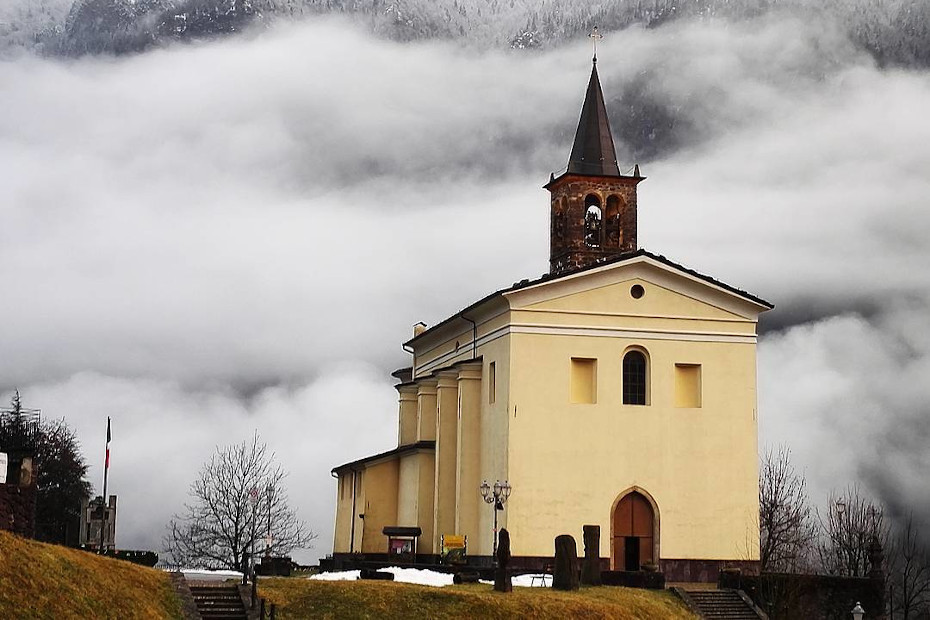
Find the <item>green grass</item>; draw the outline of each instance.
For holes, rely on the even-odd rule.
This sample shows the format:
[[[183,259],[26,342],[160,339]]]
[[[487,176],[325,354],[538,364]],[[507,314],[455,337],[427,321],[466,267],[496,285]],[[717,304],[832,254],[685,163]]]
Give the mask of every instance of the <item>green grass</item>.
[[[530,618],[568,620],[572,618],[626,620],[640,619],[691,620],[696,619],[671,592],[612,587],[592,587],[573,592],[561,592],[546,588],[516,588],[509,594],[495,593],[490,585],[476,584],[439,588],[381,581],[354,581],[332,582],[282,578],[259,579],[259,595],[277,606],[277,620],[318,619],[373,619],[383,620],[421,618],[436,619],[491,619]]]
[[[171,586],[168,573],[114,559],[101,557],[84,551],[27,540],[0,530],[0,618],[55,619],[178,619],[182,617],[180,605]]]

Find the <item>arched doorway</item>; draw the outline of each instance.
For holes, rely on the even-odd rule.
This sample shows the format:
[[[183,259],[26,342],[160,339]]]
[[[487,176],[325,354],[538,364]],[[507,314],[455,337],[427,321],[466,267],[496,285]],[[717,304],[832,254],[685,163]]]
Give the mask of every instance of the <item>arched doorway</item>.
[[[652,503],[645,495],[637,491],[632,491],[623,496],[615,505],[612,517],[612,553],[611,562],[614,570],[637,571],[645,564],[658,563],[655,549],[657,536],[656,515]]]

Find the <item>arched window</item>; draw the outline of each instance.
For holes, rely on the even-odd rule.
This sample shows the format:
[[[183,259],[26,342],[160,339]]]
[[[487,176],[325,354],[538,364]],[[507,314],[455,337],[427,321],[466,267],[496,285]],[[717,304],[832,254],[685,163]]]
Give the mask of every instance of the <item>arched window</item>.
[[[624,355],[622,365],[622,403],[629,405],[647,405],[647,360],[644,353],[635,349],[629,351]]]
[[[620,244],[622,240],[621,219],[621,199],[616,195],[611,195],[607,197],[606,206],[606,234],[609,245],[615,246]]]
[[[552,237],[559,245],[563,242],[565,231],[565,222],[566,218],[565,214],[567,210],[567,199],[563,197],[560,201],[553,203],[552,232]]]
[[[602,212],[599,198],[592,194],[585,197],[585,207],[586,207],[584,220],[585,232],[585,244],[590,247],[600,247],[602,234]]]

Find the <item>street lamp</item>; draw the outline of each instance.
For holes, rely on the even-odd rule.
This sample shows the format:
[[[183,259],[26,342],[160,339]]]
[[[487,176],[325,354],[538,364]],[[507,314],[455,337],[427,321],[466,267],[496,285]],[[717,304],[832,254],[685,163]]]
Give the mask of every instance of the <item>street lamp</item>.
[[[485,479],[479,487],[484,501],[489,504],[493,504],[494,523],[493,528],[493,555],[495,563],[496,558],[498,535],[498,519],[497,512],[504,510],[503,505],[509,498],[512,488],[508,481],[495,481],[492,488]]]
[[[863,620],[864,615],[865,611],[861,606],[861,605],[858,601],[856,605],[851,611],[854,620]]]
[[[272,534],[272,505],[275,493],[275,489],[272,484],[268,484],[266,491],[268,514],[268,525],[265,549],[265,558],[271,558]]]
[[[256,526],[257,508],[259,501],[259,489],[253,486],[249,491],[248,498],[252,508],[251,533],[249,570],[249,574],[254,582],[254,566]]]
[[[839,530],[836,534],[839,547],[838,551],[842,562],[848,570],[852,560],[852,555],[848,548],[846,539],[849,534],[848,519],[844,522],[843,518],[847,508],[846,503],[844,498],[838,498],[835,503],[835,507],[837,515],[837,526]]]
[[[867,512],[869,516],[871,535],[876,536],[877,534],[877,526],[876,528],[878,512],[874,505],[870,504]]]

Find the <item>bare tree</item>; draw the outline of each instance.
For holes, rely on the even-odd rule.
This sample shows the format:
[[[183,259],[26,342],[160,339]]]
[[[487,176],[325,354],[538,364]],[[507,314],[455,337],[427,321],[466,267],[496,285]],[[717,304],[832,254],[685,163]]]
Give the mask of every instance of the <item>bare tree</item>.
[[[803,475],[795,470],[790,461],[790,450],[783,446],[765,451],[760,467],[759,494],[760,544],[761,571],[766,572],[802,572],[809,568],[813,543],[816,531],[806,491],[806,483]]]
[[[200,567],[240,570],[254,543],[256,552],[268,555],[285,555],[297,548],[308,548],[315,536],[298,518],[288,504],[286,492],[282,483],[287,474],[275,461],[274,455],[255,433],[251,439],[232,446],[218,447],[209,462],[205,463],[197,480],[191,485],[190,494],[193,501],[185,505],[186,511],[183,517],[175,516],[168,525],[165,546],[175,562]]]
[[[889,602],[894,617],[900,617],[904,620],[926,617],[930,612],[930,550],[920,538],[920,533],[914,522],[912,514],[908,514],[903,523],[896,528],[890,539],[888,561]]]
[[[858,486],[849,486],[842,496],[835,491],[831,492],[829,503],[824,515],[817,511],[821,534],[817,547],[821,568],[826,574],[856,577],[867,577],[872,569],[870,558],[870,548],[876,540],[883,548],[887,546],[888,533],[884,521],[883,508],[862,496]]]

